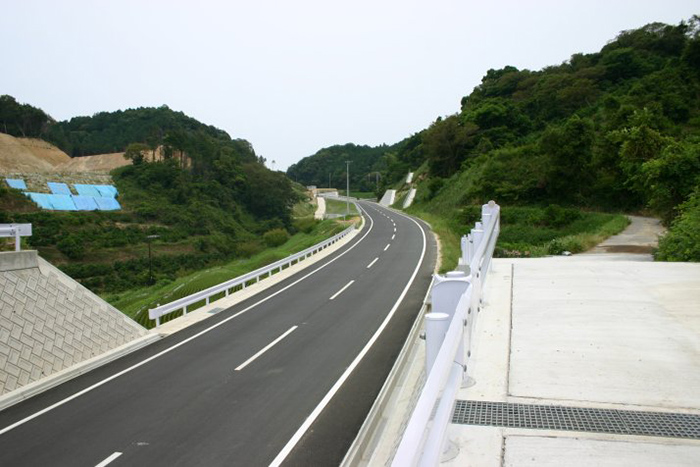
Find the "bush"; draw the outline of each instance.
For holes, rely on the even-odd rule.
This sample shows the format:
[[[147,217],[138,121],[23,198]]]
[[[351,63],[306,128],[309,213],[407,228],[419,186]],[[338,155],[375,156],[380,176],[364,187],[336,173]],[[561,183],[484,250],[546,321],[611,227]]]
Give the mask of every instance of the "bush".
[[[655,255],[657,260],[668,261],[700,261],[700,186],[685,203],[681,204],[679,209],[680,214],[673,222],[667,234],[662,237],[659,242],[659,248]]]
[[[305,217],[301,218],[295,219],[293,225],[295,230],[308,234],[312,232],[318,222],[312,217]]]
[[[563,208],[555,204],[553,204],[544,209],[544,214],[543,225],[549,226],[557,228],[565,226],[581,218],[581,213],[578,209],[572,208]]]
[[[289,239],[289,235],[287,231],[281,228],[277,228],[269,231],[264,234],[263,239],[265,243],[268,247],[276,247],[281,245],[285,243]]]
[[[68,235],[57,243],[57,247],[61,253],[71,259],[79,259],[83,258],[85,251],[84,242],[83,242],[75,236],[71,235]]]

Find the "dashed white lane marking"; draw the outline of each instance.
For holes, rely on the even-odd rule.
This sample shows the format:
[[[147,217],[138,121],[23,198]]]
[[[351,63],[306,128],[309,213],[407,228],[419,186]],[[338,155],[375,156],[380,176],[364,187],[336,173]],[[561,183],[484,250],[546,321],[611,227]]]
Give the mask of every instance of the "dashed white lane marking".
[[[395,238],[395,234],[393,234],[391,238],[391,240],[394,240]]]
[[[352,280],[342,288],[332,296],[331,295],[330,300],[333,300],[350,286],[354,283],[354,280]]]
[[[397,230],[395,226],[393,230],[395,233]]]
[[[114,452],[114,453],[95,466],[98,467],[104,467],[106,466],[116,459],[122,455],[122,453],[120,452]]]
[[[385,252],[390,246],[390,243],[386,245],[384,249]]]
[[[380,258],[376,257],[367,267],[367,269],[371,268],[378,260]]]
[[[276,339],[262,349],[247,360],[242,364],[235,369],[235,371],[239,371],[243,369],[255,360],[294,331],[299,326],[293,326],[288,330]]]

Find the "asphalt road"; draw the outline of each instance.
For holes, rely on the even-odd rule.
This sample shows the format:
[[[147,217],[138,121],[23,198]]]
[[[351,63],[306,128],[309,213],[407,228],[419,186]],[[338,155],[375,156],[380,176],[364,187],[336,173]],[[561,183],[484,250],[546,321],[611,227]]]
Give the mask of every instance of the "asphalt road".
[[[335,254],[258,295],[159,342],[15,406],[0,412],[0,466],[28,466],[225,465],[338,465],[353,440],[400,351],[425,295],[435,260],[435,244],[427,228],[410,218],[365,202],[366,227],[355,240]]]

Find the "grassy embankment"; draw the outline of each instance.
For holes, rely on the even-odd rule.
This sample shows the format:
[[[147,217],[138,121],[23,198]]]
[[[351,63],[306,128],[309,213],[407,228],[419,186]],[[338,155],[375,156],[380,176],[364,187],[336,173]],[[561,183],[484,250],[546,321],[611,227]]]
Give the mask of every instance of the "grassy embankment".
[[[561,254],[564,250],[573,253],[583,252],[593,247],[608,237],[622,231],[630,222],[624,215],[591,211],[573,207],[563,207],[556,205],[528,205],[526,206],[501,206],[501,231],[495,253],[496,257],[538,257]],[[470,231],[476,221],[480,220],[480,206],[464,205],[461,201],[467,185],[473,182],[467,171],[449,180],[437,193],[430,193],[429,183],[422,183],[418,188],[416,203],[406,211],[427,221],[439,238],[442,258],[440,273],[453,270],[460,255],[460,237]]]
[[[332,214],[346,215],[347,202],[343,200],[339,200],[330,198],[326,198],[326,214]],[[359,215],[357,208],[353,203],[349,203],[350,215]]]
[[[103,294],[103,298],[114,306],[146,327],[152,327],[153,323],[148,318],[148,309],[154,307],[158,304],[164,304],[226,281],[267,265],[318,243],[343,230],[346,225],[330,220],[316,223],[314,228],[308,233],[300,232],[290,237],[288,241],[280,246],[268,249],[249,258],[235,260],[220,266],[195,272],[167,283],[158,283],[153,286],[133,289],[119,293]],[[163,322],[181,315],[180,311],[164,317]],[[190,306],[187,310],[193,310],[203,305],[203,302]],[[214,299],[221,298],[215,295]]]

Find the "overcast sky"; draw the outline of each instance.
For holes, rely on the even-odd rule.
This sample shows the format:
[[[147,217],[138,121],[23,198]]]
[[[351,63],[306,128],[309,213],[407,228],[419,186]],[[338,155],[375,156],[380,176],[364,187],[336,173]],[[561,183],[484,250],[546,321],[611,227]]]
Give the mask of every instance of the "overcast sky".
[[[369,145],[392,144],[426,127],[438,117],[458,112],[461,97],[469,93],[488,69],[511,65],[534,70],[563,62],[576,52],[596,52],[619,32],[656,21],[675,24],[699,12],[697,0],[355,0],[349,1],[315,0],[178,1],[168,0],[106,1],[0,0],[0,92],[43,109],[57,120],[126,108],[166,105],[251,142],[257,152],[281,170],[326,146],[350,142]]]

